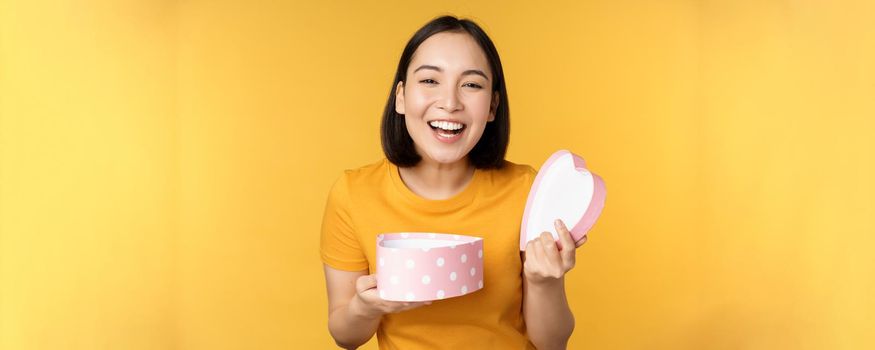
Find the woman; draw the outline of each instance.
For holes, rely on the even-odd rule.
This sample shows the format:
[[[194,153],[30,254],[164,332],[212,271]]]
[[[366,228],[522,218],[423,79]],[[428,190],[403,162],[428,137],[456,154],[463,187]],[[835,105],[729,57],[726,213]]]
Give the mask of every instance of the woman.
[[[414,34],[403,51],[380,126],[385,160],[347,171],[335,182],[329,194],[322,225],[321,248],[329,301],[329,331],[339,346],[353,350],[377,333],[380,349],[564,349],[575,324],[565,296],[564,275],[574,266],[576,245],[561,220],[555,224],[561,240],[556,243],[548,231],[529,243],[525,253],[518,252],[520,223],[528,192],[537,172],[529,165],[515,164],[504,159],[509,139],[509,109],[504,77],[498,53],[488,35],[473,21],[446,16],[432,20]],[[484,288],[468,295],[431,302],[397,302],[382,300],[377,294],[374,260],[377,234],[392,232],[447,232],[484,238]]]

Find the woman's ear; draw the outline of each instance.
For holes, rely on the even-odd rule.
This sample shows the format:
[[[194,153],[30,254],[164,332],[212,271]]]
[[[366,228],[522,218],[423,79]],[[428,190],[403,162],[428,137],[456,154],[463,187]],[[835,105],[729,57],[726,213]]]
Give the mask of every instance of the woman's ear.
[[[396,113],[403,115],[405,114],[404,99],[404,82],[400,80],[396,86],[395,97],[395,105]]]
[[[487,121],[490,122],[494,121],[496,112],[500,101],[500,96],[498,92],[495,92],[493,98],[490,108],[489,117]]]

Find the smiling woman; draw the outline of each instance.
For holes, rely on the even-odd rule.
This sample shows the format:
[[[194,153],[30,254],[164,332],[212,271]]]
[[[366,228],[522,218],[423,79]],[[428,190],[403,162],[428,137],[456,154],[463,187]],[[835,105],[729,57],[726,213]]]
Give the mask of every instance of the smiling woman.
[[[528,191],[537,172],[530,166],[504,160],[509,139],[509,117],[508,100],[500,58],[491,40],[479,26],[468,20],[447,16],[431,21],[413,35],[402,54],[383,115],[381,130],[385,160],[344,172],[331,189],[323,217],[321,251],[329,298],[329,330],[338,345],[352,349],[368,341],[376,332],[380,349],[523,348],[555,349],[565,347],[574,323],[565,295],[563,277],[572,264],[575,246],[567,243],[560,262],[558,246],[548,234],[538,246],[521,256],[519,250],[520,225]],[[483,239],[481,289],[469,294],[463,285],[461,295],[446,299],[442,289],[432,302],[400,302],[381,299],[376,287],[376,237],[390,232],[436,232],[475,236]],[[450,280],[470,270],[452,271],[456,266],[437,261],[437,269],[443,269]],[[393,276],[391,284],[428,283],[419,281],[400,281],[405,276]]]
[[[434,160],[458,159],[468,162],[475,168],[502,168],[509,138],[510,128],[508,99],[500,57],[492,41],[480,27],[472,22],[451,17],[443,17],[434,20],[415,33],[402,53],[383,116],[381,128],[383,150],[389,160],[401,167],[413,167],[423,161],[422,152]],[[440,133],[429,128],[432,121],[443,121],[462,125],[459,134],[454,137],[441,137]],[[453,144],[451,148],[444,147],[440,142]]]

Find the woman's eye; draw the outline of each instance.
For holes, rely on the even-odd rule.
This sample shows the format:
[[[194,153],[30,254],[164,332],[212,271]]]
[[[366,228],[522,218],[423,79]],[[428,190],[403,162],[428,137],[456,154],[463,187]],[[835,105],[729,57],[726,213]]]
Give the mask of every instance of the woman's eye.
[[[430,79],[423,79],[425,80],[420,80],[420,83],[429,84],[427,85],[437,84],[436,80]],[[474,83],[468,83],[462,86],[475,88],[477,89],[481,89],[483,87],[478,84]]]

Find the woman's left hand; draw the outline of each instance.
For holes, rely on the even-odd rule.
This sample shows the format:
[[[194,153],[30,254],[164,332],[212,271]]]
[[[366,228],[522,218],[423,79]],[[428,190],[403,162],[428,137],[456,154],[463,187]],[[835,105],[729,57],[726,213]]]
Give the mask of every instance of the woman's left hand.
[[[576,248],[586,242],[586,235],[576,244],[565,224],[558,219],[553,223],[559,235],[559,242],[555,241],[550,232],[543,232],[539,238],[529,241],[526,246],[524,268],[525,276],[528,282],[536,284],[551,284],[561,281],[566,273],[575,266],[575,256]]]

